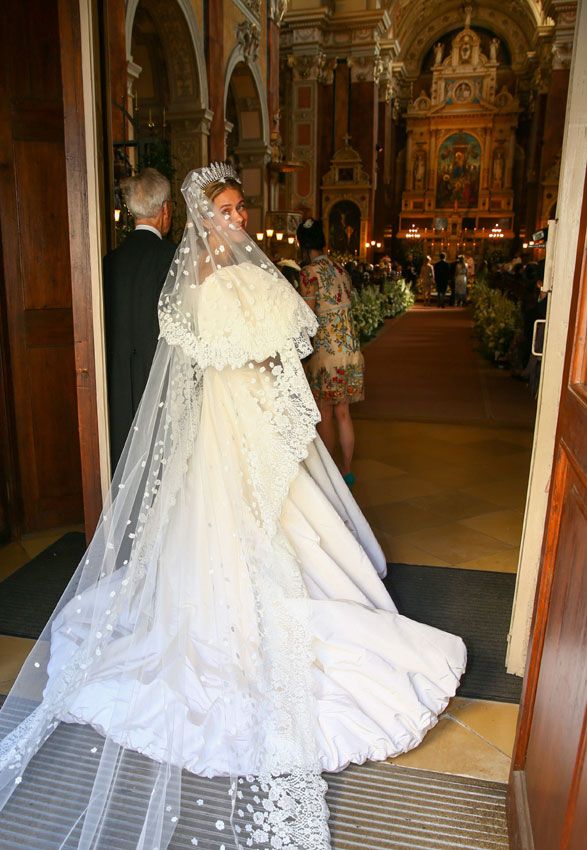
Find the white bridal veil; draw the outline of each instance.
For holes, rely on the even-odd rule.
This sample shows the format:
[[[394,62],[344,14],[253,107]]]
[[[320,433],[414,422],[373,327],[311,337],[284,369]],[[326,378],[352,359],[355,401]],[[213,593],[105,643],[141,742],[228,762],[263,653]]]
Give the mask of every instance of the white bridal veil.
[[[313,314],[246,233],[223,217],[201,189],[206,182],[231,175],[225,166],[191,172],[183,184],[189,220],[163,290],[159,308],[161,335],[148,384],[90,546],[21,672],[0,713],[0,760],[1,846],[56,850],[135,850],[261,848],[323,850],[329,847],[326,807],[313,727],[312,657],[307,625],[307,598],[294,552],[280,533],[278,521],[285,496],[312,439],[318,414],[298,359],[310,352],[309,336],[317,325]]]

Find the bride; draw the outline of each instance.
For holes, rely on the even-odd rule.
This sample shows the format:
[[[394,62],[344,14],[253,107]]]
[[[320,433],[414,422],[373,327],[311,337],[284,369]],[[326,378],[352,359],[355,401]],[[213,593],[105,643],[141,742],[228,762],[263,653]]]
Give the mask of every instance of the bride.
[[[51,794],[63,787],[62,818],[33,846],[85,850],[162,850],[169,847],[321,849],[330,847],[323,773],[342,770],[350,763],[392,757],[417,745],[455,692],[466,661],[461,639],[400,616],[380,580],[386,570],[384,555],[316,432],[319,416],[299,359],[309,355],[316,317],[245,232],[247,214],[237,174],[227,165],[215,163],[189,173],[182,188],[188,207],[188,222],[159,302],[160,340],[147,386],[94,537],[72,581],[26,663],[3,709],[0,754],[1,799],[8,822],[21,801],[32,807],[47,793],[47,778],[36,765],[48,747],[59,753],[60,777]]]

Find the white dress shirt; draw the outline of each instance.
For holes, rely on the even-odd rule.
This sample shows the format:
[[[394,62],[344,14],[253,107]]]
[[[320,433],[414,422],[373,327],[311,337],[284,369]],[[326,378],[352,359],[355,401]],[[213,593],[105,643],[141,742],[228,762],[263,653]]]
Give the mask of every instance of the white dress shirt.
[[[144,224],[140,224],[135,227],[135,230],[146,230],[151,232],[158,236],[159,239],[162,239],[162,235],[159,230],[155,227],[150,225]]]

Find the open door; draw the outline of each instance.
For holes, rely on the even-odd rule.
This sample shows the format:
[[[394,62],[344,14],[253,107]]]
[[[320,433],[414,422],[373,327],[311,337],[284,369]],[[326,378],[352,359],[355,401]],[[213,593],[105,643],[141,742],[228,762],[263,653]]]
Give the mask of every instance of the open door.
[[[585,762],[587,743],[587,358],[586,335],[587,313],[587,179],[584,188],[563,383],[558,420],[555,454],[532,635],[510,781],[508,807],[512,850],[583,850],[587,847],[587,768]]]

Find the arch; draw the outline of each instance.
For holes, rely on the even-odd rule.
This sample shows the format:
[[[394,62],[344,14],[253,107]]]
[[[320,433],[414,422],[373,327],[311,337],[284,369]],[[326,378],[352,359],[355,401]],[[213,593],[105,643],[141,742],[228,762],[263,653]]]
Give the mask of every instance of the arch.
[[[451,50],[451,46],[452,42],[462,30],[462,25],[446,30],[426,51],[421,54],[419,69],[421,75],[432,72],[434,61],[435,46],[438,41],[443,43],[444,47],[444,57],[448,56]],[[497,34],[494,30],[484,26],[473,25],[472,29],[481,41],[481,51],[485,56],[489,56],[489,46],[488,41]],[[510,54],[509,45],[506,40],[500,38],[501,46],[500,66],[511,66],[512,59]]]
[[[224,115],[226,121],[226,113],[229,88],[233,74],[238,65],[242,63],[247,67],[253,77],[261,110],[262,126],[261,138],[269,150],[270,144],[270,126],[267,99],[263,96],[264,86],[261,71],[258,61],[247,63],[241,44],[235,46],[230,56],[226,67],[224,87]]]
[[[247,62],[241,45],[237,45],[232,52],[226,67],[224,91],[224,116],[227,141],[232,141],[232,150],[227,152],[230,156],[234,155],[237,159],[243,184],[243,190],[248,200],[250,229],[256,231],[263,230],[265,226],[265,214],[267,207],[267,192],[266,165],[270,157],[270,142],[268,108],[258,61]]]
[[[202,36],[199,30],[195,13],[190,0],[165,0],[168,6],[173,3],[179,8],[185,21],[193,49],[197,68],[198,86],[197,104],[200,109],[208,109],[209,97],[204,46]],[[131,43],[135,16],[140,0],[128,0],[125,24],[125,32],[127,61],[132,62]]]
[[[422,20],[420,5],[412,4],[398,21],[396,37],[401,46],[398,59],[405,64],[407,76],[411,79],[417,78],[421,72],[423,59],[434,44],[448,32],[465,26],[461,2],[448,2],[444,0],[427,3],[424,17]],[[470,25],[474,30],[476,27],[494,32],[507,46],[510,53],[513,71],[521,72],[527,60],[527,54],[533,47],[536,28],[540,22],[536,20],[536,10],[531,3],[524,3],[524,14],[513,17],[500,2],[486,2],[477,5]]]
[[[185,176],[191,169],[204,165],[208,158],[208,143],[211,114],[206,105],[208,94],[204,56],[197,30],[194,15],[188,0],[131,0],[127,12],[127,55],[138,52],[138,44],[148,40],[150,47],[148,61],[146,55],[140,59],[146,67],[138,76],[137,89],[142,81],[158,95],[157,112],[162,125],[161,130],[155,131],[155,148],[159,143],[164,159],[162,167],[170,155],[172,166],[172,194],[178,201],[181,197],[181,186]],[[173,220],[173,235],[178,238],[185,223],[184,206],[180,202]]]

